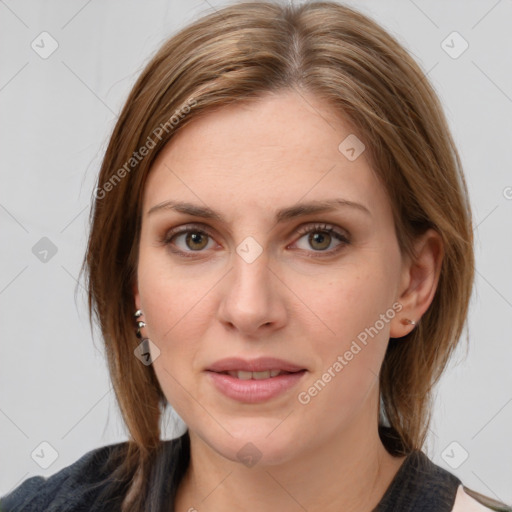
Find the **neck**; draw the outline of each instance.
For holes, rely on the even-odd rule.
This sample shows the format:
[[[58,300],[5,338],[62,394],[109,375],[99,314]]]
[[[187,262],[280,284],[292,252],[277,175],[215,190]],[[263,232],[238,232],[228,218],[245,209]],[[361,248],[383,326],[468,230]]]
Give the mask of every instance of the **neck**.
[[[307,451],[297,455],[283,464],[247,467],[223,457],[212,449],[194,433],[190,430],[191,454],[189,467],[179,486],[175,504],[175,512],[184,512],[196,509],[202,512],[237,509],[253,512],[267,510],[306,510],[310,512],[332,512],[342,510],[346,512],[370,512],[376,507],[396,474],[405,457],[394,457],[387,452],[379,437],[376,417],[369,421],[371,414],[363,412],[348,428],[324,437]]]

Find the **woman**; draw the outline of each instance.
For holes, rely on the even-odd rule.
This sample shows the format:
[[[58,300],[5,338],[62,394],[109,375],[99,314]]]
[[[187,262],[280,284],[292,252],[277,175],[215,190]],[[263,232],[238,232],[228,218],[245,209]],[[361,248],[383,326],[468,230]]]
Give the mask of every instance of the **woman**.
[[[474,274],[471,212],[460,161],[436,95],[418,66],[392,37],[368,18],[336,3],[314,2],[295,7],[262,2],[231,5],[201,19],[171,38],[152,59],[133,88],[112,135],[94,194],[91,231],[84,267],[88,277],[90,312],[97,315],[105,340],[111,377],[131,440],[94,450],[47,480],[31,477],[0,502],[4,510],[216,511],[237,508],[243,510],[476,511],[512,509],[465,487],[457,477],[435,464],[421,451],[429,424],[432,386],[437,382],[459,340],[466,318]],[[169,403],[188,426],[184,435],[172,441],[160,441],[160,418]]]

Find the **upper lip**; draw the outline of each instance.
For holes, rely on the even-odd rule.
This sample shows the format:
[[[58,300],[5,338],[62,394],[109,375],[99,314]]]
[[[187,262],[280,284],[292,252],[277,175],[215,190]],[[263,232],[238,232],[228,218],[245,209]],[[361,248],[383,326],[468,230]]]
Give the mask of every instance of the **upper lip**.
[[[248,360],[234,357],[218,360],[207,368],[208,371],[219,372],[241,370],[239,371],[257,372],[271,370],[280,370],[290,372],[295,372],[305,370],[305,368],[284,360],[272,357],[261,357]]]

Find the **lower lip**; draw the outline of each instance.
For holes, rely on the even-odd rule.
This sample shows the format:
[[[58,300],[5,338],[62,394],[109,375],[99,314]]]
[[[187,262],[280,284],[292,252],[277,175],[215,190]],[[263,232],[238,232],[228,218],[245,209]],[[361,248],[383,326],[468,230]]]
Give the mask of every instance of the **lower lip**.
[[[238,401],[249,403],[259,403],[273,398],[290,389],[300,381],[306,372],[304,369],[303,371],[281,375],[265,379],[255,379],[243,380],[230,376],[230,375],[207,371],[217,389],[227,396]]]

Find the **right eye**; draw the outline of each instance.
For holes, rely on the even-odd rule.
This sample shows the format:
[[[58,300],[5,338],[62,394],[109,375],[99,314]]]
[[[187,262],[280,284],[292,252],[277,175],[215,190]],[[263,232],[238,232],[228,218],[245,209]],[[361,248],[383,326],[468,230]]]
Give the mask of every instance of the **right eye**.
[[[187,257],[192,257],[191,253],[204,252],[203,249],[207,248],[208,240],[212,236],[208,232],[198,226],[190,225],[186,225],[171,230],[166,233],[162,241],[166,245],[168,245],[173,253]],[[175,249],[177,245],[176,240],[180,239],[182,236],[182,246]]]

